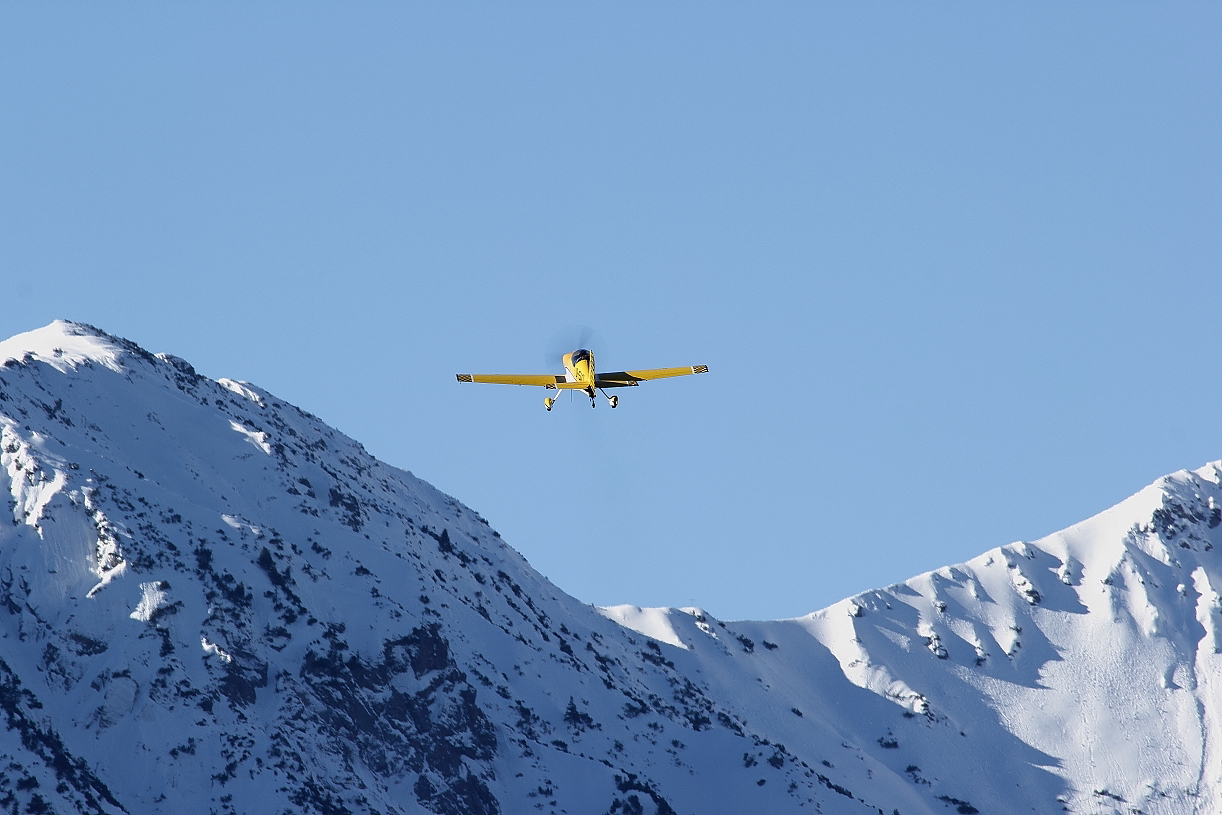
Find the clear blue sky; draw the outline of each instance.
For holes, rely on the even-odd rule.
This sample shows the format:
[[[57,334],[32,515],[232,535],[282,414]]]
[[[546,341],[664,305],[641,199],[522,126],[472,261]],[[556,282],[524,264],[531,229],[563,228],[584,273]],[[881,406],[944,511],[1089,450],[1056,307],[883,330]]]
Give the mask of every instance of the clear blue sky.
[[[593,604],[700,605],[725,618],[792,616],[1016,540],[1039,537],[1103,509],[1166,472],[1222,457],[1220,343],[1222,304],[1222,10],[1208,3],[906,4],[536,3],[506,4],[5,4],[0,14],[0,329],[5,337],[64,316],[191,360],[204,374],[250,380],[307,409],[473,507],[561,588]],[[598,329],[600,369],[707,363],[710,374],[624,391],[617,411],[575,403],[546,414],[536,389],[457,385],[454,372],[541,372],[548,339],[574,322]]]

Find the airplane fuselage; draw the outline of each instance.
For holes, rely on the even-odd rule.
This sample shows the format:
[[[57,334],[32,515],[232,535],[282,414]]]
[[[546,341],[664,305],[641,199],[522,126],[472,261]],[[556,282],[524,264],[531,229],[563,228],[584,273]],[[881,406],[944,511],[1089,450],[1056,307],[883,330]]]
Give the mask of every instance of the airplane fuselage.
[[[587,386],[582,389],[591,399],[595,399],[595,365],[593,352],[585,349],[579,349],[563,355],[562,362],[566,371],[566,378],[572,382],[582,383]]]

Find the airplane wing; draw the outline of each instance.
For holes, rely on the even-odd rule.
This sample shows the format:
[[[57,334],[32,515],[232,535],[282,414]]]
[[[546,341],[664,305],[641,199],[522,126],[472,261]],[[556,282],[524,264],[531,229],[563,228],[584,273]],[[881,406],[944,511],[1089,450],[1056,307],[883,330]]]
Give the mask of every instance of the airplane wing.
[[[694,374],[707,373],[708,367],[703,365],[693,366],[625,371],[605,373],[601,372],[596,373],[595,384],[600,388],[635,386],[643,381]]]
[[[564,376],[550,375],[492,375],[456,374],[457,381],[462,382],[540,386],[550,389],[579,389],[585,387],[583,383],[568,382]]]

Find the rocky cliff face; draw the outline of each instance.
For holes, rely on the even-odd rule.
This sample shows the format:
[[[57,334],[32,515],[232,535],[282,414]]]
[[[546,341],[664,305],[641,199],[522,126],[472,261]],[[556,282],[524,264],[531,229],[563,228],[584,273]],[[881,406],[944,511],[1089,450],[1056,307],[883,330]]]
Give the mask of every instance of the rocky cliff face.
[[[1038,542],[1016,544],[795,620],[727,624],[696,609],[591,608],[546,582],[473,511],[411,475],[373,459],[355,442],[253,385],[200,377],[188,364],[81,325],[61,322],[0,344],[0,491],[10,506],[0,529],[0,806],[22,812],[558,813],[861,812],[1215,812],[1222,808],[1218,743],[1220,466],[1169,477],[1090,521]]]

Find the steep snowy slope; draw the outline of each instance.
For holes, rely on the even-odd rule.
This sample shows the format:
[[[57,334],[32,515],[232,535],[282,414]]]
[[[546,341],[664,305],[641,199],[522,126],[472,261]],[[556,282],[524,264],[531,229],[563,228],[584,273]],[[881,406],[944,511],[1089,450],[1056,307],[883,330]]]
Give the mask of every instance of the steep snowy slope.
[[[799,620],[724,624],[695,609],[593,608],[570,598],[533,571],[477,514],[402,470],[387,466],[319,420],[249,384],[199,377],[189,365],[79,324],[59,322],[0,344],[0,494],[8,494],[12,523],[0,526],[0,790],[0,806],[24,812],[613,813],[809,812],[852,813],[1220,811],[1217,705],[1219,465],[1169,477],[1104,514],[1043,541],[1005,546],[970,562],[859,596]]]
[[[735,693],[743,685],[741,659],[732,667],[703,647],[705,626],[685,612],[668,611],[666,625],[651,620],[656,636],[695,646],[713,698],[738,698],[735,712],[789,745],[804,744],[805,723],[812,718],[855,736],[852,745],[961,812],[1222,813],[1222,729],[1221,587],[1222,583],[1222,462],[1193,471],[1174,474],[1088,521],[1036,542],[1005,545],[970,561],[857,596],[798,620],[734,624],[736,632],[769,651],[755,662],[761,687],[785,701]],[[904,712],[902,719],[843,691],[842,678]],[[802,712],[801,723],[778,714],[790,702]]]

